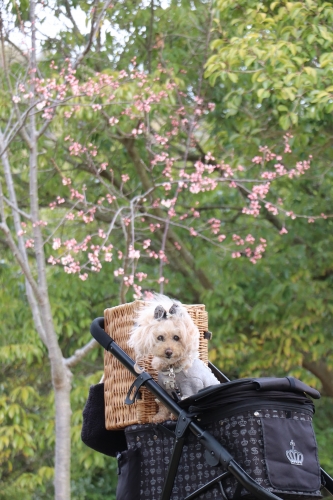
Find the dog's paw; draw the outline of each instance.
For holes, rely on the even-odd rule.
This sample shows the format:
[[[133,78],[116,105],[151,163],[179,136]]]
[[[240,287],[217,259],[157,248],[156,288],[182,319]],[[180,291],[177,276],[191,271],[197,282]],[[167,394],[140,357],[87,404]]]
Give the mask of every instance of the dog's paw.
[[[152,423],[161,423],[165,421],[166,419],[167,421],[167,419],[166,415],[162,414],[158,414],[160,413],[156,414],[152,419]]]

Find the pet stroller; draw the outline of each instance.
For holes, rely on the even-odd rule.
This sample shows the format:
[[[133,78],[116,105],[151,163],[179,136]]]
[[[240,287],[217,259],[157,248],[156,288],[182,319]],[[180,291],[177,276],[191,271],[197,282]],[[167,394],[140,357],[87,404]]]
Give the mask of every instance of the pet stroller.
[[[104,318],[96,318],[91,325],[91,334],[105,350],[105,382],[91,388],[84,412],[82,440],[93,449],[118,458],[118,473],[117,500],[251,500],[255,498],[263,500],[306,500],[322,498],[324,492],[333,496],[333,479],[319,466],[316,442],[312,426],[314,407],[312,400],[320,397],[319,392],[293,377],[277,378],[251,378],[231,381],[208,361],[207,341],[209,337],[207,315],[203,306],[185,306],[200,330],[200,355],[222,384],[208,388],[182,401],[175,401],[158,384],[148,359],[143,372],[138,374],[135,369],[135,363],[128,353],[127,336],[140,301],[106,310]],[[178,420],[158,424],[150,423],[156,411],[155,398],[162,402]]]

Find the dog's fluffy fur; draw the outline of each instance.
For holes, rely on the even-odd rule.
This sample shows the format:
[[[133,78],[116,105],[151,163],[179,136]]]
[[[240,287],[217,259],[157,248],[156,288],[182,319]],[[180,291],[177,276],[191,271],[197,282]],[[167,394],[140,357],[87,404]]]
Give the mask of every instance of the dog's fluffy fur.
[[[137,366],[142,359],[153,354],[152,367],[159,371],[158,383],[171,394],[172,390],[166,386],[168,369],[172,367],[175,373],[175,381],[181,393],[182,398],[195,394],[199,389],[219,382],[203,362],[198,359],[199,339],[199,331],[185,308],[180,302],[163,295],[155,294],[151,300],[147,301],[138,314],[135,325],[130,333],[129,346],[134,349]],[[159,412],[153,420],[159,422],[167,419],[169,415],[165,407],[161,406]]]

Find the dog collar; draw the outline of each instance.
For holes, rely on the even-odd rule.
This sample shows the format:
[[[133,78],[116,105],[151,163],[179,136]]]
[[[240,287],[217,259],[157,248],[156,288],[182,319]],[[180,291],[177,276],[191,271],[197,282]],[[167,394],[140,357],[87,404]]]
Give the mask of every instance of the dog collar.
[[[166,390],[175,391],[171,394],[175,393],[175,397],[179,399],[182,395],[179,387],[176,381],[176,373],[180,372],[182,368],[174,369],[171,365],[166,371],[162,372],[162,373],[166,375],[166,379],[163,383],[163,386],[164,384]]]
[[[168,374],[171,378],[173,375],[173,374],[178,373],[182,371],[182,369],[181,367],[177,368],[172,367],[174,366],[169,366],[166,370],[162,370],[160,371],[164,374]]]

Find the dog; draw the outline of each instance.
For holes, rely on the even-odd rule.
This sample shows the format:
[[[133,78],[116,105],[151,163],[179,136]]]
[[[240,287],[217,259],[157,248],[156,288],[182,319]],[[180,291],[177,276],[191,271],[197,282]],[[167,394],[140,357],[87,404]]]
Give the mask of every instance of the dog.
[[[139,362],[149,355],[153,355],[152,367],[158,371],[158,382],[175,400],[184,399],[196,393],[203,388],[220,383],[210,370],[199,358],[199,331],[186,309],[180,302],[160,294],[155,294],[151,300],[147,301],[138,314],[135,325],[131,331],[128,345],[135,350],[136,370],[140,371]],[[159,411],[153,419],[153,423],[159,423],[173,417],[159,401]]]

